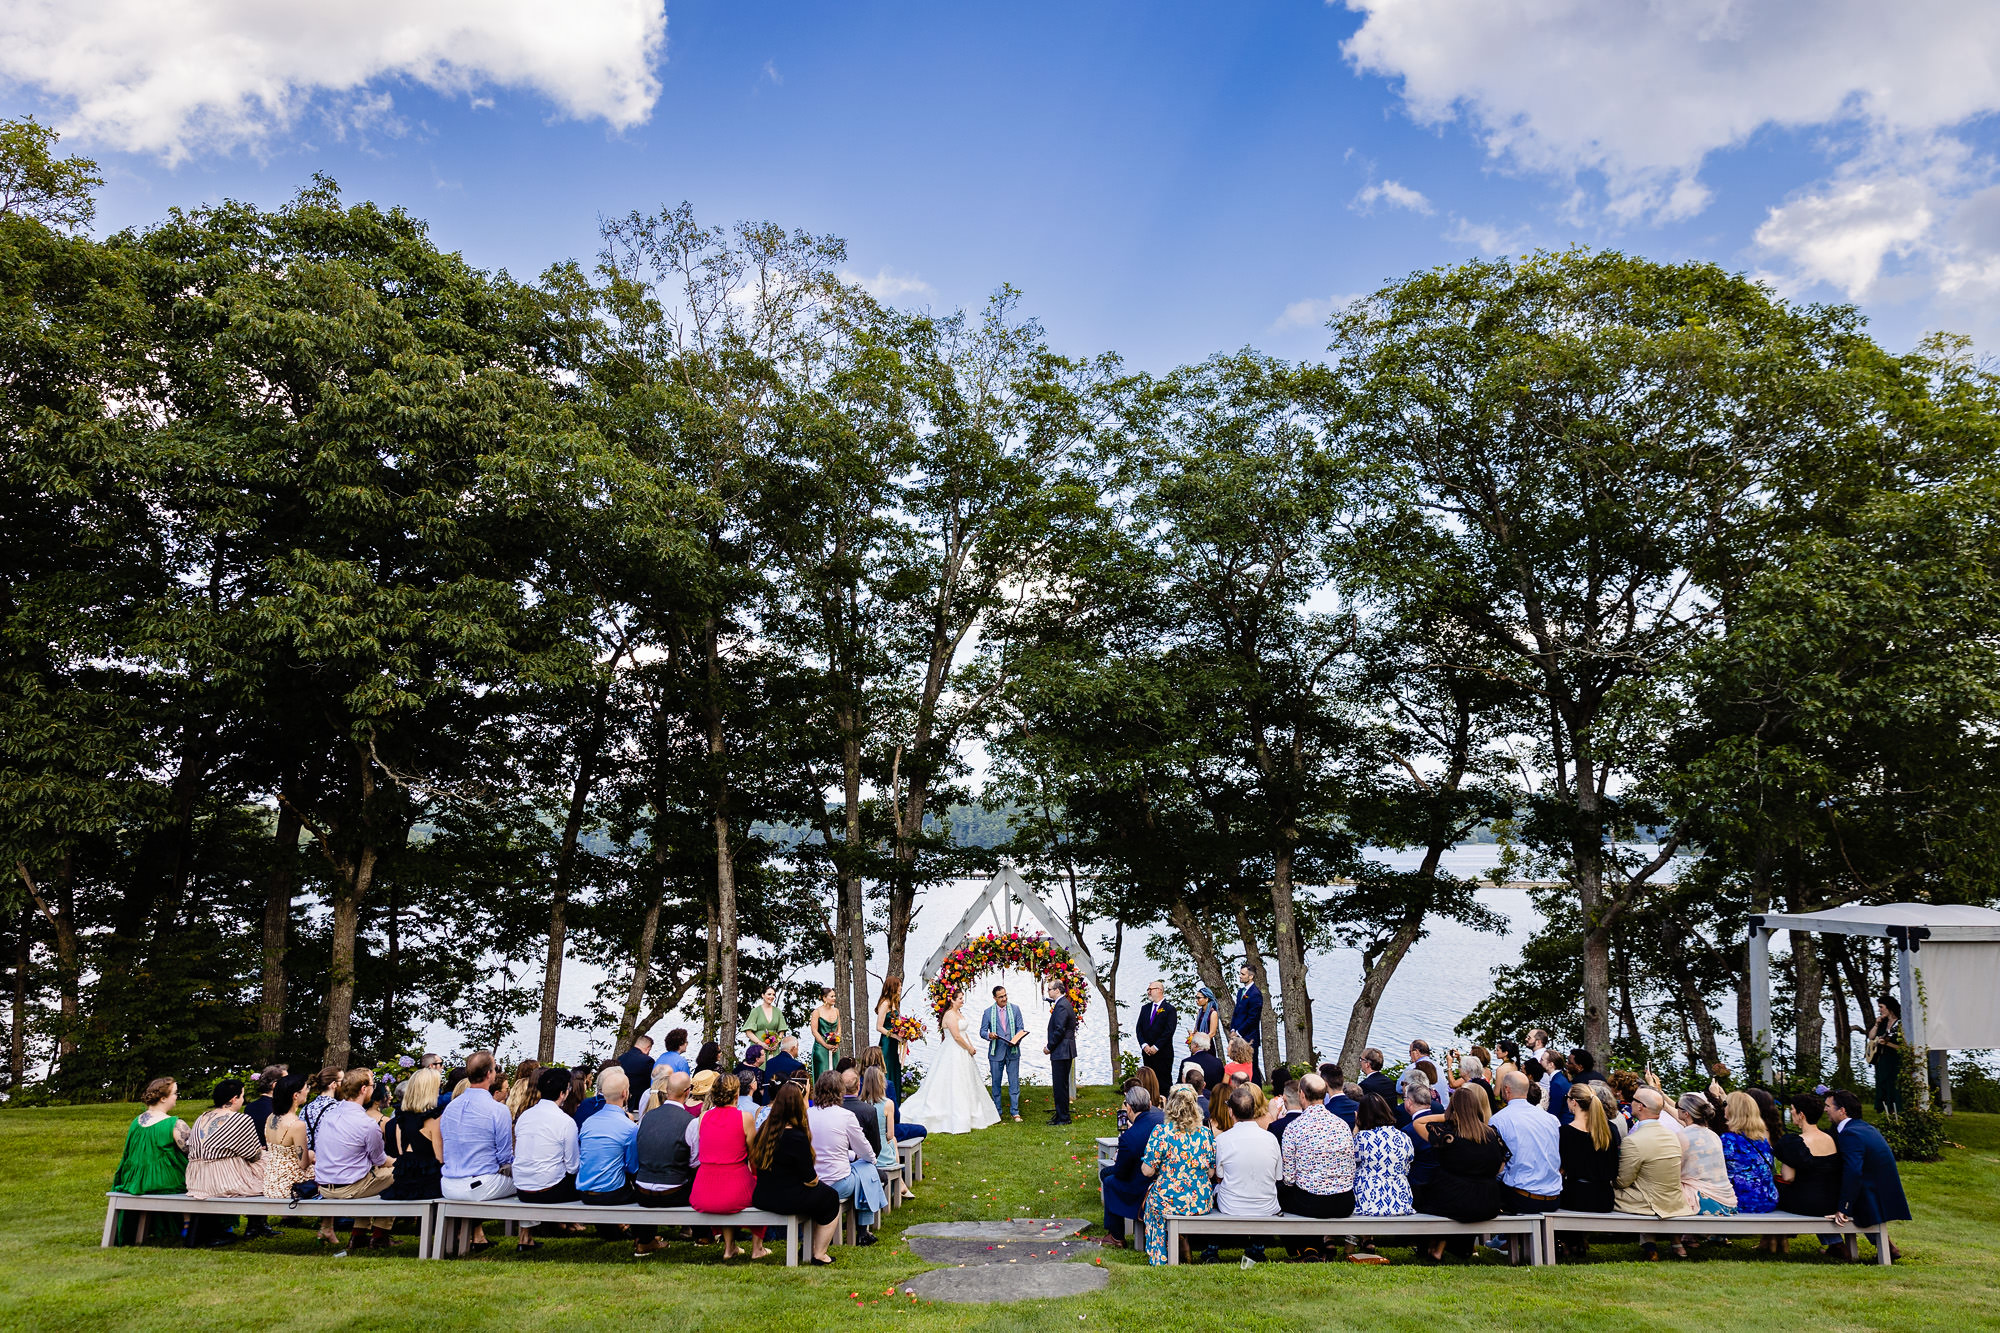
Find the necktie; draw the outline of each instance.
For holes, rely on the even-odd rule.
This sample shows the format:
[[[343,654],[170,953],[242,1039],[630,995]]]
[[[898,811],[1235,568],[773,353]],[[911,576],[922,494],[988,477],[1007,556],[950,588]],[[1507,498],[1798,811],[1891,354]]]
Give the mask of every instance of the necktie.
[[[1003,1006],[999,1012],[999,1030],[1001,1038],[1005,1039],[1009,1032],[1009,1026],[1007,1008]]]

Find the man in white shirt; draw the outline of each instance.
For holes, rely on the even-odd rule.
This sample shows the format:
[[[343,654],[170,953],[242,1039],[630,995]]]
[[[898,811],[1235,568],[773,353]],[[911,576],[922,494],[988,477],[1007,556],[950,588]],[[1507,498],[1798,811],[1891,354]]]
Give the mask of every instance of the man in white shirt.
[[[536,1082],[540,1100],[516,1119],[513,1177],[519,1199],[526,1202],[567,1203],[577,1199],[576,1174],[579,1162],[579,1134],[574,1118],[559,1106],[570,1085],[570,1073],[565,1068],[543,1068]],[[523,1222],[519,1250],[530,1250],[537,1244],[531,1233],[532,1224]]]
[[[1492,1118],[1492,1124],[1508,1147],[1510,1156],[1502,1172],[1502,1210],[1511,1214],[1541,1213],[1558,1209],[1562,1187],[1559,1121],[1526,1100],[1530,1081],[1524,1071],[1510,1070],[1501,1079],[1500,1091],[1505,1104]]]
[[[1228,1104],[1236,1123],[1214,1139],[1218,1181],[1215,1191],[1216,1212],[1227,1216],[1272,1217],[1281,1213],[1277,1189],[1283,1170],[1281,1142],[1255,1121],[1255,1094],[1249,1086],[1239,1086],[1229,1093]],[[1241,1237],[1211,1237],[1199,1262],[1216,1262],[1219,1243],[1241,1244],[1246,1259],[1262,1262],[1265,1250],[1265,1237],[1248,1235]]]

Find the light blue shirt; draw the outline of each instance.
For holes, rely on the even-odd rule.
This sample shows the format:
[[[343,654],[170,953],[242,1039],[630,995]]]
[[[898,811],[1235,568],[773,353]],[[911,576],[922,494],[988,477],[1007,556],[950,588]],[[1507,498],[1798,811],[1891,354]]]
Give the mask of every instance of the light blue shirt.
[[[449,1179],[470,1179],[497,1174],[502,1166],[513,1162],[513,1125],[505,1106],[497,1102],[486,1088],[474,1088],[452,1099],[439,1119],[443,1151],[441,1175]]]
[[[1492,1117],[1492,1124],[1509,1149],[1510,1158],[1501,1174],[1501,1183],[1533,1194],[1548,1196],[1560,1194],[1562,1189],[1560,1158],[1560,1125],[1558,1120],[1522,1098],[1512,1100]]]
[[[658,1059],[657,1063],[664,1064],[684,1074],[692,1074],[691,1066],[687,1058],[681,1052],[669,1051],[662,1054]]]
[[[622,1109],[607,1104],[585,1122],[578,1134],[577,1190],[598,1193],[612,1193],[624,1187],[630,1174],[636,1174],[638,1167],[638,1127]]]

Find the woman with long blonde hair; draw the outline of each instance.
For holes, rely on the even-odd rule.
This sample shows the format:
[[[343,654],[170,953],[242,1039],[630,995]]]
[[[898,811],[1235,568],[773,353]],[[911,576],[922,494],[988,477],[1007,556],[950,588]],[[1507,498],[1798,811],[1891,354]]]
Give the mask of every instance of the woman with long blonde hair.
[[[522,1113],[540,1101],[541,1097],[537,1084],[542,1067],[538,1060],[530,1058],[520,1062],[512,1079],[508,1082],[504,1099],[511,1118],[517,1122]]]
[[[1739,1213],[1768,1213],[1777,1209],[1777,1176],[1773,1145],[1760,1105],[1746,1091],[1728,1092],[1724,1105],[1725,1128],[1720,1137],[1726,1167]],[[1760,1249],[1771,1243],[1771,1237],[1760,1241]]]
[[[1559,1150],[1563,1181],[1560,1207],[1566,1210],[1607,1213],[1614,1210],[1613,1195],[1620,1163],[1622,1137],[1612,1123],[1603,1102],[1592,1090],[1598,1085],[1584,1083],[1571,1086],[1566,1099],[1566,1117],[1559,1131]]]
[[[1153,1181],[1147,1190],[1143,1213],[1148,1263],[1158,1267],[1168,1262],[1166,1217],[1205,1214],[1213,1207],[1214,1143],[1212,1132],[1201,1124],[1198,1099],[1191,1086],[1176,1083],[1166,1102],[1165,1123],[1154,1128],[1148,1139],[1140,1167],[1141,1174]]]

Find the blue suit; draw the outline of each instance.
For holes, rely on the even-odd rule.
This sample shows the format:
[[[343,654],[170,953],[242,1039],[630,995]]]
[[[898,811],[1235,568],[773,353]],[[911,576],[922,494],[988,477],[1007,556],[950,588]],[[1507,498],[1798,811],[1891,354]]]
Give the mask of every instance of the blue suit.
[[[1116,1159],[1111,1166],[1101,1169],[1100,1173],[1103,1195],[1105,1231],[1112,1236],[1123,1235],[1123,1223],[1114,1223],[1113,1219],[1139,1219],[1151,1181],[1139,1169],[1152,1129],[1165,1122],[1163,1113],[1155,1107],[1139,1117],[1119,1135]]]
[[[1253,1081],[1262,1082],[1260,1053],[1261,1039],[1261,1024],[1265,1000],[1254,980],[1239,993],[1228,1029],[1241,1037],[1250,1045],[1252,1051]]]
[[[1001,1037],[1002,1016],[998,1005],[989,1005],[983,1015],[979,1035],[988,1042],[990,1090],[997,1113],[1018,1115],[1020,1092],[1020,1046],[1015,1042]],[[1006,1034],[1010,1037],[1023,1031],[1024,1021],[1020,1007],[1009,1002],[1005,1019]],[[1011,1110],[1002,1105],[1003,1076],[1011,1097]]]
[[[1911,1214],[1892,1151],[1880,1131],[1860,1119],[1849,1119],[1836,1128],[1835,1138],[1842,1158],[1841,1211],[1864,1229],[1888,1221],[1911,1219]]]
[[[1566,1104],[1571,1086],[1571,1081],[1563,1071],[1559,1070],[1552,1075],[1549,1091],[1549,1096],[1545,1109],[1567,1124],[1568,1113]]]

